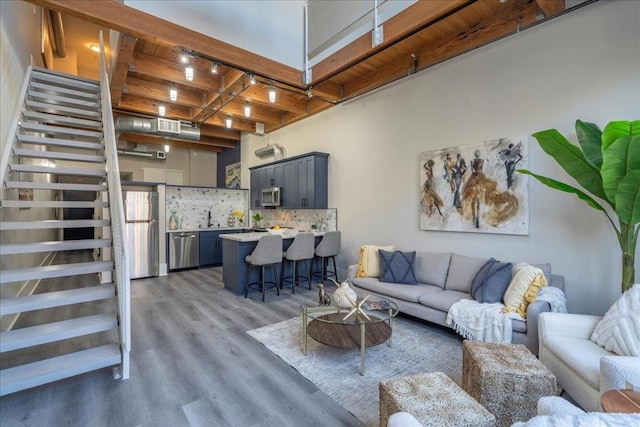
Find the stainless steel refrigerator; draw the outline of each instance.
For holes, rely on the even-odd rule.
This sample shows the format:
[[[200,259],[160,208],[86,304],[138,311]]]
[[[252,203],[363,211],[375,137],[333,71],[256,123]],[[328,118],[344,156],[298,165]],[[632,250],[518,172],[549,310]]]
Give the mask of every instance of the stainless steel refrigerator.
[[[159,275],[159,219],[158,192],[153,192],[123,191],[127,240],[130,259],[130,278],[134,279]]]

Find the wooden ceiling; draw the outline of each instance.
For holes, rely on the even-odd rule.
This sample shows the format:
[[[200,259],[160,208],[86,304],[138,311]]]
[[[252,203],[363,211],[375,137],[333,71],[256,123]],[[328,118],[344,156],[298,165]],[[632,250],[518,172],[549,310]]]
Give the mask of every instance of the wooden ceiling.
[[[494,41],[521,31],[545,19],[552,18],[566,12],[564,0],[424,0],[417,2],[384,23],[384,42],[373,48],[369,32],[312,67],[312,82],[303,84],[303,71],[293,68],[134,9],[115,1],[101,1],[27,0],[33,3],[121,32],[117,50],[117,61],[113,74],[111,93],[114,114],[157,117],[159,104],[165,104],[167,118],[185,121],[200,127],[201,137],[199,142],[175,141],[176,146],[214,151],[232,147],[239,141],[241,132],[256,132],[256,123],[262,123],[266,134],[429,67]],[[145,135],[128,134],[127,141],[163,144],[162,138]],[[186,53],[194,71],[194,79],[187,82],[181,56]],[[268,88],[276,87],[276,102],[268,102]],[[169,99],[169,88],[177,88],[178,98],[174,103]],[[244,107],[248,104],[251,109],[250,117],[244,117]],[[229,130],[225,122],[228,117],[233,120]],[[216,73],[210,71],[213,63],[218,64]],[[581,5],[597,0],[588,0]]]

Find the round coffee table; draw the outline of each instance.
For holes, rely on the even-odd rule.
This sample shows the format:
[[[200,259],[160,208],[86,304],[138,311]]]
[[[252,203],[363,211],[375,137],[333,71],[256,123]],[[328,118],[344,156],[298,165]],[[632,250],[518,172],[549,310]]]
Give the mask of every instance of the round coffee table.
[[[398,307],[394,302],[370,297],[363,304],[360,311],[349,315],[351,309],[334,306],[312,306],[303,304],[302,309],[303,354],[307,354],[307,339],[310,337],[323,344],[335,347],[346,348],[360,348],[360,375],[365,375],[365,363],[366,347],[376,346],[386,342],[390,348],[392,344],[392,319],[398,314]]]

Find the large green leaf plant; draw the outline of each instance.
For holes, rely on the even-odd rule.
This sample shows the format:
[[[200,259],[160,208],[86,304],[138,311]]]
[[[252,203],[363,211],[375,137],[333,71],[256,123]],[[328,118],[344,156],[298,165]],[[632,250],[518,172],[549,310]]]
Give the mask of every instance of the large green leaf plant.
[[[555,129],[544,130],[533,134],[544,151],[549,155],[572,177],[584,188],[587,192],[556,180],[536,174],[522,168],[518,172],[531,175],[547,186],[560,191],[574,194],[590,206],[604,214],[614,229],[622,252],[622,291],[629,289],[634,284],[635,272],[634,263],[640,225],[640,121],[612,121],[601,131],[597,125],[576,120],[576,132],[580,147],[572,144]],[[602,199],[608,206],[604,206],[595,199]]]

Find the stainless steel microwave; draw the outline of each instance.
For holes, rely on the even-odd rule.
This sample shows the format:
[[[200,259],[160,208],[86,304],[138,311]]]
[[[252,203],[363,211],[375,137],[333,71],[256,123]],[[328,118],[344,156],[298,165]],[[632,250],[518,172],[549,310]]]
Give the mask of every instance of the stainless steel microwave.
[[[261,197],[263,207],[276,207],[280,206],[281,200],[281,187],[271,187],[262,189],[262,199]]]

